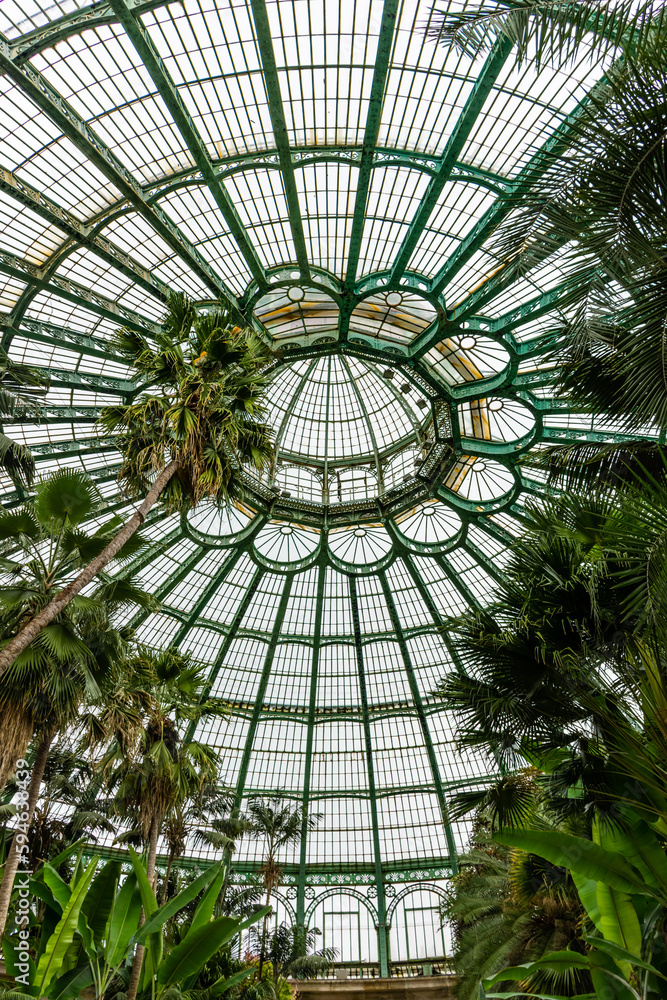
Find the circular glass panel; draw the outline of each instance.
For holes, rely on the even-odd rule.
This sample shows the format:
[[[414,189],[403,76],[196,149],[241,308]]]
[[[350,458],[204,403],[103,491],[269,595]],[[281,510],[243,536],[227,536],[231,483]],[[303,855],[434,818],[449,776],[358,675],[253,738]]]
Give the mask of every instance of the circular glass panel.
[[[328,539],[329,548],[333,555],[344,562],[359,566],[367,565],[376,562],[388,553],[391,549],[392,544],[391,539],[385,528],[381,526],[373,525],[365,529],[355,528],[338,529],[330,531]]]
[[[239,505],[231,505],[227,507],[220,507],[208,501],[203,501],[187,514],[187,522],[199,533],[216,537],[222,537],[236,534],[248,526],[254,515],[252,511]]]
[[[317,547],[319,540],[319,532],[309,530],[291,525],[271,523],[264,526],[258,534],[254,543],[256,551],[261,555],[273,562],[282,564],[295,562],[304,559],[313,553]]]
[[[423,544],[433,545],[439,542],[445,542],[455,536],[461,528],[462,523],[460,517],[446,505],[438,501],[429,501],[414,508],[402,517],[396,519],[399,531],[409,540]]]
[[[305,294],[303,288],[296,286],[298,287],[292,287],[287,291],[288,296],[292,301],[296,302],[300,301],[304,298]]]

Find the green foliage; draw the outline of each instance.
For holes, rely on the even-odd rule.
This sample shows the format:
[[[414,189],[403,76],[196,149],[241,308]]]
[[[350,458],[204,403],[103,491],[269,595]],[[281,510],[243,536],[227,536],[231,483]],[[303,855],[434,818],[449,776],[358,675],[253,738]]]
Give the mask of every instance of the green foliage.
[[[612,0],[608,2],[592,2],[588,0],[492,0],[479,3],[464,11],[442,11],[435,8],[430,17],[427,32],[432,39],[447,46],[455,46],[459,52],[473,58],[488,52],[501,37],[508,38],[517,45],[518,62],[532,61],[538,68],[549,61],[563,62],[575,57],[585,45],[594,46],[601,55],[630,43],[644,44],[655,25],[656,4],[650,2],[638,3],[633,0]]]
[[[517,43],[518,60],[539,68],[545,61],[562,62],[589,48],[596,57],[619,56],[563,129],[561,140],[543,149],[530,177],[504,201],[505,219],[494,235],[492,251],[508,279],[536,268],[555,256],[566,284],[559,301],[564,322],[559,328],[560,346],[554,356],[554,392],[566,398],[572,408],[595,414],[598,424],[622,419],[624,431],[636,431],[639,440],[621,444],[588,442],[550,448],[525,458],[526,464],[548,469],[552,482],[607,485],[625,481],[645,468],[664,473],[659,448],[640,439],[648,432],[667,430],[667,386],[664,362],[664,331],[667,314],[667,216],[662,208],[667,194],[667,18],[664,4],[656,2],[563,0],[500,0],[455,13],[434,12],[430,21],[431,36],[472,56],[488,51],[501,36]]]
[[[48,387],[48,382],[41,374],[29,366],[21,364],[9,358],[5,352],[0,349],[0,415],[21,418],[28,416],[39,419],[41,411],[40,405]],[[8,437],[4,433],[0,433],[0,465],[8,474],[14,483],[21,489],[31,486],[35,471],[35,461],[29,449]]]
[[[107,771],[109,786],[114,789],[114,811],[131,821],[143,837],[147,837],[154,821],[160,826],[168,815],[185,807],[187,803],[199,801],[218,780],[219,756],[213,748],[201,742],[181,738],[179,725],[226,715],[227,707],[221,699],[208,696],[206,689],[206,670],[183,653],[171,648],[158,652],[139,646],[126,663],[126,672],[138,678],[144,698],[133,724],[128,726],[123,708],[125,691],[118,691],[115,699],[110,699],[100,714],[101,723],[112,743],[101,765]]]
[[[36,945],[39,959],[27,992],[32,997],[44,997],[50,1000],[74,1000],[83,989],[93,985],[97,996],[102,996],[130,960],[136,944],[146,944],[155,981],[147,990],[155,998],[166,996],[172,987],[189,988],[201,973],[211,955],[226,944],[244,927],[263,916],[263,910],[249,921],[230,917],[215,921],[206,907],[204,914],[195,909],[196,930],[186,929],[179,943],[173,947],[164,933],[165,924],[186,907],[220,877],[223,867],[219,862],[203,872],[181,893],[159,908],[143,867],[136,854],[131,854],[132,872],[122,877],[120,862],[110,861],[98,872],[99,859],[94,859],[66,885],[51,865],[46,865],[31,881],[31,890],[46,904],[46,913]],[[236,980],[218,978],[210,999],[219,995]],[[142,903],[149,916],[143,926],[140,922]],[[10,970],[13,966],[12,952],[7,952]]]
[[[129,634],[120,621],[132,605],[152,607],[152,599],[129,581],[100,582],[89,594],[76,597],[13,662],[0,687],[0,709],[7,721],[0,732],[0,787],[4,785],[15,761],[23,755],[32,734],[65,727],[75,722],[82,705],[100,703],[124,652]],[[97,522],[104,504],[89,476],[63,469],[37,485],[34,501],[25,504],[17,510],[0,512],[0,564],[7,577],[0,594],[0,647],[6,645],[67,583],[82,565],[104,548],[117,529],[115,518],[99,526]],[[120,554],[121,561],[146,548],[147,542],[139,535],[134,537]]]
[[[667,917],[667,807],[665,762],[667,757],[664,577],[664,479],[647,481],[641,493],[629,487],[610,497],[568,495],[530,507],[524,521],[525,533],[510,562],[496,603],[481,612],[471,612],[447,624],[470,670],[447,676],[440,689],[458,717],[460,741],[493,751],[509,769],[526,757],[535,767],[539,808],[529,809],[522,772],[505,776],[493,787],[459,802],[459,812],[481,803],[493,816],[496,842],[568,872],[586,914],[590,932],[586,947],[570,945],[559,958],[529,956],[521,975],[529,978],[546,970],[585,969],[573,951],[583,953],[594,989],[601,994],[616,982],[619,997],[662,997],[661,976],[667,975],[667,954],[661,932]],[[517,983],[517,968],[507,971],[507,980]],[[502,963],[520,964],[506,953]]]
[[[487,812],[481,812],[477,822],[477,829],[468,852],[460,858],[461,872],[452,880],[451,895],[442,908],[442,916],[450,921],[454,930],[456,947],[454,960],[459,979],[456,986],[458,1000],[478,1000],[480,982],[508,966],[529,960],[534,962],[555,950],[570,948],[581,956],[585,950],[580,931],[585,914],[573,882],[563,867],[555,866],[532,854],[510,850],[489,840],[486,828],[490,825]],[[571,996],[577,995],[591,988],[590,977],[579,972],[536,966],[522,984],[530,994],[548,992]]]
[[[235,327],[221,307],[199,313],[183,293],[171,294],[161,332],[150,341],[139,332],[122,329],[114,339],[114,348],[147,387],[132,403],[104,408],[99,419],[106,432],[118,433],[123,460],[120,478],[131,496],[147,493],[152,475],[174,459],[179,467],[160,498],[171,509],[207,498],[227,502],[242,495],[241,467],[245,462],[261,470],[273,455],[270,431],[266,423],[262,395],[270,377],[269,364],[273,356],[252,331]]]

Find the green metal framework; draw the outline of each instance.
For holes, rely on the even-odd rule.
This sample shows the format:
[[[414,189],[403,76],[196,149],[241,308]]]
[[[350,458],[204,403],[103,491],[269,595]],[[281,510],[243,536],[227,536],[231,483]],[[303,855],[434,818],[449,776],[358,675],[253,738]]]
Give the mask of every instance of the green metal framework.
[[[247,502],[223,514],[205,505],[182,519],[156,512],[148,521],[160,552],[130,567],[160,599],[162,610],[133,620],[142,642],[176,643],[210,666],[209,688],[233,706],[232,721],[198,733],[222,749],[237,810],[250,796],[280,790],[323,820],[282,863],[300,921],[316,908],[313,887],[366,886],[379,943],[378,961],[386,975],[395,883],[448,877],[466,840],[466,825],[449,821],[448,796],[486,781],[493,763],[463,756],[434,690],[442,673],[461,663],[444,624],[448,616],[491,595],[516,536],[522,498],[543,488],[517,461],[544,441],[629,440],[623,430],[570,411],[549,390],[562,322],[563,279],[556,251],[526,276],[505,277],[493,252],[493,230],[507,213],[507,195],[530,186],[545,168],[546,153],[568,142],[569,129],[605,67],[591,67],[586,47],[567,69],[518,70],[508,42],[477,63],[431,44],[423,33],[431,5],[425,0],[317,0],[107,1],[75,8],[5,0],[0,7],[0,329],[4,350],[50,375],[51,388],[40,420],[17,413],[3,422],[7,432],[33,449],[41,474],[63,466],[85,467],[121,516],[129,508],[115,484],[119,458],[113,438],[101,435],[94,422],[100,406],[142,391],[109,348],[109,336],[121,323],[151,333],[157,328],[169,288],[182,288],[205,308],[218,298],[281,350],[269,396],[277,450],[270,477],[247,479]],[[234,879],[251,878],[261,860],[257,843],[240,844]],[[0,483],[5,507],[22,500],[7,478]]]

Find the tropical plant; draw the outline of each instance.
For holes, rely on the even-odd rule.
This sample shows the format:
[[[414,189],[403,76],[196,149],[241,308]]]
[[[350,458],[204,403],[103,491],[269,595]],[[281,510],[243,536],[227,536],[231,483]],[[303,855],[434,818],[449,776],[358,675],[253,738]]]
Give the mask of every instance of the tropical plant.
[[[131,403],[103,408],[99,423],[106,433],[115,432],[122,459],[119,477],[129,496],[145,497],[137,510],[80,573],[58,592],[0,652],[0,677],[26,646],[113,559],[142,524],[153,505],[159,501],[169,509],[182,508],[206,498],[225,504],[243,492],[241,470],[244,462],[261,469],[273,454],[269,429],[264,421],[262,394],[270,376],[268,363],[272,355],[253,332],[232,326],[227,313],[217,308],[199,313],[183,293],[171,294],[161,332],[150,337],[123,328],[113,339],[114,352],[131,366],[140,382],[146,386]]]
[[[257,797],[250,799],[248,805],[248,818],[251,824],[250,835],[263,841],[263,859],[259,874],[262,878],[266,895],[266,907],[270,905],[271,894],[280,883],[283,873],[277,857],[281,850],[296,845],[300,840],[304,821],[308,830],[314,830],[321,819],[321,814],[304,814],[302,806],[294,806],[279,793],[265,798]],[[264,919],[261,937],[259,969],[260,980],[268,946],[268,914]]]
[[[29,366],[16,362],[0,349],[0,416],[22,418],[26,416],[39,417],[43,398],[48,387],[48,383],[41,374]],[[4,469],[17,487],[20,495],[32,484],[35,471],[34,457],[28,448],[0,432],[0,467]]]
[[[320,932],[317,928],[307,929],[302,925],[283,922],[269,932],[265,946],[266,958],[271,963],[273,974],[273,983],[277,988],[281,978],[306,979],[314,978],[326,970],[337,957],[337,950],[333,948],[323,948],[315,950],[315,945]],[[263,935],[253,928],[250,935],[251,940],[261,947]]]
[[[31,824],[46,763],[57,732],[77,724],[83,706],[103,701],[117,659],[125,649],[127,630],[115,626],[116,617],[132,605],[151,606],[151,599],[128,579],[101,582],[88,596],[79,595],[13,662],[0,687],[0,707],[4,721],[0,733],[0,788],[4,786],[17,761],[24,758],[31,739],[36,741],[35,757],[32,765],[24,827]],[[44,607],[75,569],[103,548],[117,528],[117,518],[111,518],[99,527],[87,529],[85,524],[100,514],[103,503],[92,481],[83,474],[65,469],[38,484],[35,499],[15,511],[0,513],[0,565],[5,575],[5,584],[0,591],[0,624],[4,646]],[[16,842],[9,850],[0,887],[0,934],[4,929],[18,858]],[[119,554],[120,559],[128,558],[147,544],[140,535],[136,535]]]
[[[168,848],[168,858],[161,891],[161,903],[166,901],[169,881],[174,863],[184,853],[188,837],[192,837],[192,842],[195,847],[205,845],[230,854],[235,850],[234,839],[245,832],[246,826],[241,820],[232,820],[228,818],[231,802],[229,793],[220,791],[215,783],[200,789],[196,797],[178,801],[166,815],[163,827],[163,835]]]
[[[558,266],[565,278],[559,301],[565,322],[560,329],[560,346],[555,355],[554,391],[613,431],[620,417],[624,432],[635,431],[636,440],[588,442],[552,447],[526,457],[526,463],[547,468],[553,481],[616,483],[628,478],[628,468],[662,466],[655,444],[644,440],[645,431],[667,432],[667,383],[664,376],[664,330],[667,317],[667,213],[663,210],[667,193],[667,9],[662,2],[555,0],[500,0],[457,12],[433,12],[429,30],[432,37],[474,56],[487,51],[504,39],[517,44],[517,60],[540,68],[547,61],[562,62],[589,48],[599,59],[613,53],[619,57],[562,130],[559,141],[541,150],[531,171],[501,207],[491,249],[501,266],[495,277],[527,273],[558,253]]]
[[[98,787],[98,771],[93,762],[83,759],[79,748],[67,741],[61,741],[52,747],[44,772],[41,792],[28,833],[29,853],[26,866],[32,871],[36,871],[44,862],[61,853],[84,836],[87,843],[95,843],[100,832],[115,834],[115,828],[110,821],[105,804],[97,799],[95,791]]]
[[[153,887],[158,839],[167,817],[187,808],[189,802],[199,803],[218,779],[219,755],[211,746],[179,736],[179,724],[184,722],[192,724],[203,719],[226,714],[227,707],[219,698],[206,697],[203,667],[193,664],[187,655],[172,648],[159,652],[140,647],[127,663],[127,670],[150,678],[150,696],[132,737],[126,730],[112,736],[111,746],[100,765],[109,773],[109,785],[113,790],[113,810],[130,824],[129,836],[139,834],[147,845],[147,879]],[[137,949],[127,993],[127,1000],[135,1000],[144,953],[141,944]],[[101,718],[102,726],[109,724],[103,711]],[[114,714],[116,706],[110,705],[109,712]]]
[[[222,863],[212,865],[166,905],[158,906],[145,870],[138,856],[130,849],[131,871],[123,877],[121,860],[108,861],[98,872],[99,859],[95,858],[84,868],[78,860],[71,883],[64,883],[53,866],[46,864],[30,882],[30,892],[44,903],[46,913],[34,939],[35,960],[24,963],[19,958],[21,947],[9,937],[2,943],[8,972],[24,987],[27,994],[55,1000],[78,997],[86,988],[94,987],[96,997],[101,1000],[132,957],[135,945],[145,945],[147,958],[144,992],[154,1000],[167,995],[177,987],[189,989],[213,954],[262,915],[258,914],[248,922],[233,917],[213,918],[213,905],[219,892],[224,870]],[[187,929],[171,948],[163,935],[164,924],[199,896],[199,902]],[[215,983],[209,997],[214,998],[250,973],[244,970],[239,974]],[[61,863],[71,850],[54,860]],[[141,922],[142,908],[149,916]]]
[[[448,47],[454,45],[461,53],[473,58],[486,54],[503,38],[517,45],[517,62],[522,63],[531,62],[538,67],[554,62],[565,62],[581,53],[582,45],[591,45],[601,56],[625,48],[631,40],[635,47],[642,47],[661,22],[663,4],[654,0],[603,0],[599,3],[588,0],[489,0],[462,10],[440,9],[434,7],[426,27],[427,34],[431,39]]]
[[[440,912],[453,928],[456,948],[454,960],[457,977],[455,992],[459,1000],[478,1000],[480,983],[506,967],[539,960],[554,950],[569,950],[582,956],[588,949],[581,935],[586,915],[573,881],[565,869],[548,863],[538,856],[522,851],[514,851],[489,839],[491,824],[485,809],[476,814],[471,842],[466,853],[459,858],[460,873],[452,879],[450,895]],[[555,993],[561,996],[573,996],[590,991],[592,983],[588,974],[577,969],[553,972],[547,968],[540,968],[532,974],[527,974],[505,987],[531,994]]]
[[[495,981],[523,979],[546,968],[588,970],[598,993],[615,983],[620,997],[659,995],[667,961],[663,935],[667,919],[667,861],[664,844],[667,833],[667,758],[665,628],[662,582],[666,569],[664,555],[665,485],[651,479],[641,494],[630,489],[609,498],[567,496],[530,507],[524,522],[525,533],[509,563],[496,601],[487,609],[466,614],[448,624],[470,669],[448,675],[440,691],[458,716],[460,743],[486,748],[509,770],[526,758],[544,773],[543,786],[552,829],[536,826],[522,798],[521,784],[503,777],[496,787],[460,797],[459,813],[485,800],[494,803],[500,829],[493,837],[497,842],[535,854],[570,872],[592,928],[584,957],[566,949],[493,977]]]

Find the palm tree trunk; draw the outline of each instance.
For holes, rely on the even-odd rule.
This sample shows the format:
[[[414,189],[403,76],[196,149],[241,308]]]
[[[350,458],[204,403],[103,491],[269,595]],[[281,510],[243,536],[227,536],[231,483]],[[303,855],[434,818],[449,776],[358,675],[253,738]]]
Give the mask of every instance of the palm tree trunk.
[[[262,971],[265,958],[267,934],[267,925],[269,914],[266,914],[263,920],[262,938],[261,940],[259,966],[259,979],[261,982]],[[270,885],[267,890],[266,905],[269,908],[270,904],[271,886]]]
[[[41,784],[50,749],[55,735],[55,730],[51,730],[41,741],[38,747],[33,765],[31,777],[28,789],[28,800],[26,808],[27,818],[26,826],[29,826],[33,818]],[[0,886],[0,939],[4,934],[15,876],[18,868],[19,860],[18,842],[19,830],[14,836],[8,853]]]
[[[138,945],[135,952],[125,1000],[136,1000],[145,950],[144,945]],[[155,866],[160,819],[154,815],[149,832],[149,842],[147,862],[147,875],[148,881],[152,885],[155,872]],[[146,918],[142,909],[139,924],[140,928],[143,924]]]
[[[128,540],[144,522],[147,514],[158,499],[162,491],[176,472],[178,465],[177,461],[171,461],[158,476],[143,502],[136,512],[99,555],[47,604],[4,648],[0,653],[0,678],[7,671],[16,658],[67,605],[114,557]]]
[[[164,904],[166,900],[168,881],[175,857],[175,850],[172,849],[169,856],[168,863],[161,892],[160,905]]]

